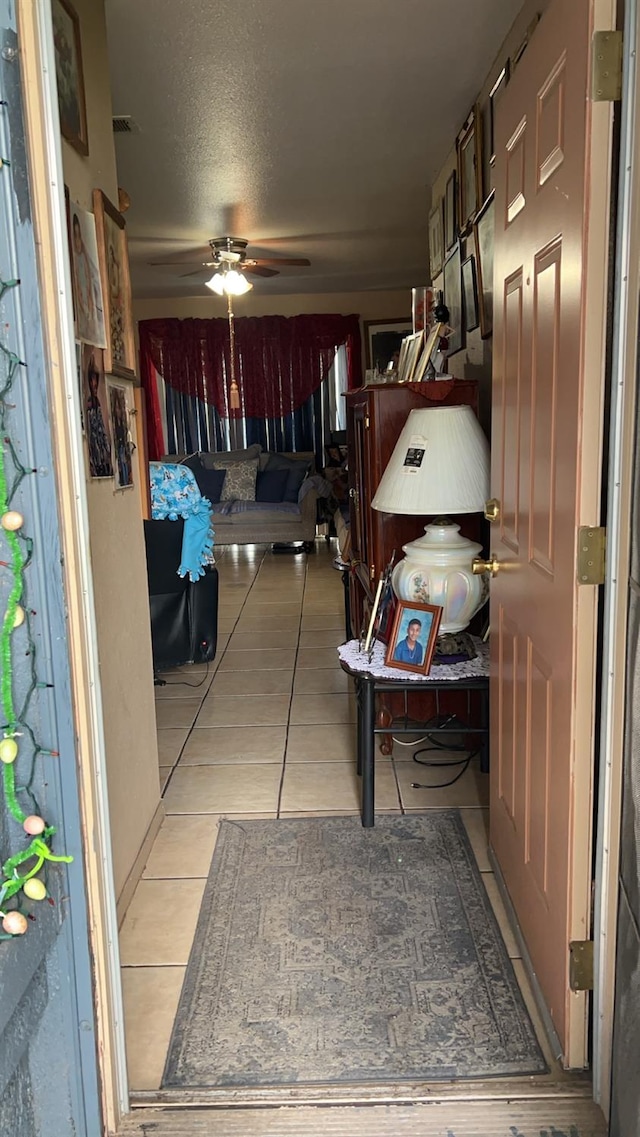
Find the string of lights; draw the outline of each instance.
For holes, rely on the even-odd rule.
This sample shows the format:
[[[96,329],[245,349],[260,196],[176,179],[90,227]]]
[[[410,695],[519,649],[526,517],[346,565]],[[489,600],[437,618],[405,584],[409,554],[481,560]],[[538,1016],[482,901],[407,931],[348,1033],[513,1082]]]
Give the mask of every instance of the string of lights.
[[[33,915],[25,901],[44,901],[47,897],[47,883],[40,874],[47,862],[71,862],[71,857],[52,853],[52,839],[57,829],[46,822],[36,798],[34,786],[39,757],[59,757],[58,752],[41,744],[31,723],[32,701],[36,690],[52,686],[38,680],[36,642],[31,628],[37,614],[28,606],[25,575],[33,558],[33,540],[24,532],[25,518],[13,505],[17,493],[24,480],[36,472],[22,464],[10,432],[10,412],[14,409],[11,399],[16,377],[25,364],[0,339],[0,533],[4,546],[0,567],[9,575],[10,587],[0,630],[0,705],[4,722],[0,723],[0,757],[5,804],[11,819],[20,826],[27,843],[5,859],[0,870],[0,918],[2,922],[1,941],[25,934]],[[14,690],[14,642],[17,629],[21,629],[20,653],[26,650],[28,677],[26,692],[17,706]],[[19,287],[19,279],[0,280],[0,305],[10,290]],[[0,159],[0,168],[10,164]],[[18,768],[22,777],[19,783],[17,776]]]

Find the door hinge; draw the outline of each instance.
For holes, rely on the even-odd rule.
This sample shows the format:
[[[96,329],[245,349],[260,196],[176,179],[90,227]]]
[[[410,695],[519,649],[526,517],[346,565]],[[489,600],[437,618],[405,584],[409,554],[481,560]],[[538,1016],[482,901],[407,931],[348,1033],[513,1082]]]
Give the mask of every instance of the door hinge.
[[[623,48],[623,38],[621,30],[594,31],[592,41],[592,72],[591,95],[592,101],[620,101],[622,93]]]
[[[368,430],[370,427],[370,417],[371,416],[367,415],[364,418],[364,428]]]
[[[586,940],[584,941],[574,941],[569,943],[570,957],[569,978],[571,991],[591,991],[594,987],[594,946],[593,941]]]
[[[577,574],[578,584],[599,585],[605,582],[605,573],[606,531],[605,527],[584,526],[578,529],[578,541]]]

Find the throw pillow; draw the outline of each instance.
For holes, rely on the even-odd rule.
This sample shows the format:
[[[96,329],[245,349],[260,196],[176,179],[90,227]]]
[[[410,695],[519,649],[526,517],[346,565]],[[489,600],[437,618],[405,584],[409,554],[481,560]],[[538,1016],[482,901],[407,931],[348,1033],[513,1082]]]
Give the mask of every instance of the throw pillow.
[[[268,460],[266,467],[267,470],[281,470],[285,469],[289,470],[294,466],[304,465],[305,469],[309,469],[311,464],[310,458],[303,458],[289,457],[288,455],[276,453],[269,453]]]
[[[198,453],[194,453],[185,458],[179,463],[193,471],[197,481],[197,473],[204,468],[203,467],[200,454]]]
[[[241,449],[225,452],[206,452],[201,455],[203,465],[208,469],[227,467],[231,463],[235,463],[257,459],[262,451],[261,443],[256,443],[245,449]]]
[[[308,464],[304,463],[298,463],[288,471],[285,492],[283,501],[297,503],[300,488],[307,475],[308,469]]]
[[[211,504],[216,504],[220,502],[224,483],[226,478],[227,470],[208,470],[201,466],[200,469],[194,469],[194,475],[199,489],[202,496],[208,499]]]
[[[287,484],[290,472],[286,470],[278,471],[272,470],[270,471],[258,471],[256,482],[256,501],[271,502],[281,502],[285,500],[285,495],[287,488]]]
[[[258,462],[256,457],[254,460],[238,462],[226,465],[226,475],[220,501],[240,500],[245,501],[255,501],[257,468]]]

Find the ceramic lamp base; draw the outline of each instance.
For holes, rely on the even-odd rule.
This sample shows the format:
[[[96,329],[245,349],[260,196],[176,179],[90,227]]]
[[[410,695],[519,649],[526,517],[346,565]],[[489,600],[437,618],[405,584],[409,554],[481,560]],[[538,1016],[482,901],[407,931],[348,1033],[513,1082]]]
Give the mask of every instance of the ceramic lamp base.
[[[462,536],[458,525],[447,518],[438,518],[425,528],[424,536],[404,546],[405,557],[394,569],[392,580],[395,593],[401,600],[440,605],[443,609],[439,635],[464,631],[475,614],[485,603],[489,594],[488,582],[484,576],[473,575],[472,567],[473,559],[481,552],[481,545]]]

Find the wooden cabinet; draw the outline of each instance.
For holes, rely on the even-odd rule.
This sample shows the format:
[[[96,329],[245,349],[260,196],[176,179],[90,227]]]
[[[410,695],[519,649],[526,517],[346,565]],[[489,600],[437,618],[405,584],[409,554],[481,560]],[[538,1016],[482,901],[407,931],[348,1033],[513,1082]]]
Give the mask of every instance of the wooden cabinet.
[[[478,384],[474,381],[458,380],[416,384],[395,384],[375,385],[347,394],[347,426],[352,562],[350,601],[352,635],[358,636],[366,606],[371,603],[376,584],[395,549],[397,561],[402,557],[402,546],[422,534],[428,518],[381,513],[371,508],[371,502],[409,412],[417,407],[451,405],[471,405],[477,413]]]

